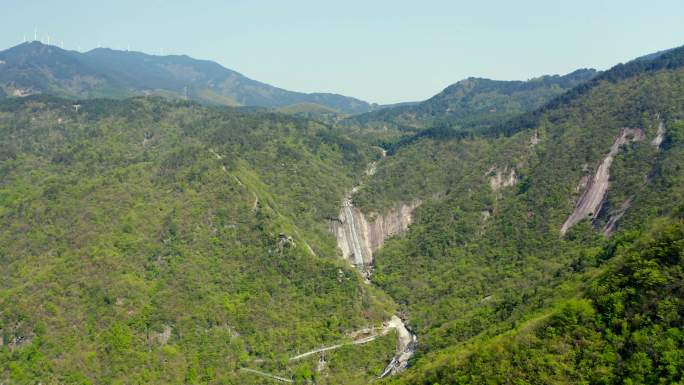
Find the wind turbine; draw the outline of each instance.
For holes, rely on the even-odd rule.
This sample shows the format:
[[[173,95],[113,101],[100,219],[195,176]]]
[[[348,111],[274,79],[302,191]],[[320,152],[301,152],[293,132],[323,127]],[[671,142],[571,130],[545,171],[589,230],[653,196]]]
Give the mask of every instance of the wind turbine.
[[[34,30],[34,41],[37,41],[38,40],[37,31],[37,27],[35,27]]]

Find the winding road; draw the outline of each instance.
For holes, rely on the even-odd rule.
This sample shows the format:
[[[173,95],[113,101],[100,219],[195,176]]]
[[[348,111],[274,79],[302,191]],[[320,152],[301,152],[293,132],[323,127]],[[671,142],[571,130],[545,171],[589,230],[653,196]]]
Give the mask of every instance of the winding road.
[[[316,349],[291,357],[288,361],[296,361],[321,352],[338,349],[344,346],[353,345],[362,345],[373,341],[378,338],[386,335],[393,330],[397,330],[398,338],[401,341],[399,345],[408,345],[411,339],[410,335],[400,319],[394,315],[389,321],[387,321],[379,333],[353,340],[349,342],[332,345]]]
[[[247,372],[278,381],[283,382],[289,383],[293,383],[295,382],[291,379],[278,376],[272,374],[257,370],[248,368],[240,368],[241,371]]]

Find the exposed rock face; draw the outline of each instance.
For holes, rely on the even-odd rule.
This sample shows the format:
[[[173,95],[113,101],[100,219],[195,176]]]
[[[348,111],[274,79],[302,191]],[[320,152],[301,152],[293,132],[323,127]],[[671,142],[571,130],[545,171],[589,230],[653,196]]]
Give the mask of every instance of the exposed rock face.
[[[331,219],[331,231],[336,235],[338,247],[341,249],[344,259],[350,261],[363,275],[366,283],[370,283],[373,260],[373,252],[380,248],[389,237],[405,232],[413,220],[413,210],[421,204],[421,200],[415,200],[408,204],[401,204],[381,215],[373,215],[370,222],[362,212],[352,204],[351,197],[346,197],[343,202],[337,219]],[[381,377],[401,372],[407,367],[409,359],[414,355],[417,337],[406,328],[402,319],[395,315],[384,326],[380,335],[384,335],[393,329],[397,331],[397,346],[395,355],[382,373]],[[361,344],[372,341],[378,336],[373,329],[364,329],[351,334],[354,339],[353,344]],[[336,345],[328,348],[323,348],[294,357],[291,360],[317,352],[340,347],[344,345]],[[366,172],[367,177],[373,175],[377,168],[377,162],[372,162]],[[319,361],[319,370],[325,367],[325,361]],[[352,189],[350,196],[354,194],[361,186],[357,186]],[[386,154],[385,149],[380,149],[384,158]],[[359,335],[363,338],[356,339]]]
[[[659,148],[663,142],[666,131],[664,123],[660,120],[657,131],[656,136],[651,142],[652,145]]]
[[[373,221],[369,222],[365,215],[347,199],[343,202],[338,221],[333,222],[333,231],[337,237],[338,245],[342,251],[344,258],[349,260],[359,268],[370,266],[373,261],[372,253],[382,246],[387,238],[402,233],[407,230],[413,219],[413,210],[420,205],[422,201],[416,200],[408,204],[402,204],[382,215],[377,215]]]
[[[162,332],[154,332],[150,333],[149,338],[150,343],[155,343],[161,345],[166,345],[168,342],[171,336],[172,329],[171,327],[167,325],[163,325],[163,328]]]
[[[611,147],[610,151],[599,166],[592,178],[590,178],[573,212],[566,220],[561,229],[561,234],[565,234],[570,228],[585,218],[594,216],[600,209],[609,186],[610,170],[611,165],[614,158],[618,153],[621,146],[634,141],[639,141],[644,139],[644,132],[640,129],[623,128]]]
[[[347,200],[345,200],[341,209],[338,222],[335,231],[338,245],[342,251],[344,258],[349,260],[356,266],[360,268],[372,262],[372,252],[370,248],[370,243],[366,237],[368,225],[363,214]]]
[[[382,215],[377,215],[373,221],[369,222],[365,215],[357,208],[353,206],[349,198],[344,201],[338,219],[331,222],[331,230],[336,234],[338,246],[342,251],[344,258],[352,263],[365,276],[365,281],[369,284],[373,260],[373,252],[380,248],[387,238],[405,232],[413,220],[413,210],[421,204],[421,200],[415,200],[408,204],[401,204]],[[399,317],[393,316],[383,329],[382,336],[394,328],[397,332],[397,347],[395,355],[383,372],[381,377],[401,372],[407,367],[409,359],[415,354],[416,336],[410,332]],[[355,340],[354,345],[371,341],[378,336],[371,330],[361,330],[360,334],[371,332],[368,336]]]
[[[12,91],[12,96],[17,97],[26,97],[34,94],[35,93],[31,90],[29,89],[25,89],[17,88]]]
[[[406,369],[409,360],[414,353],[415,349],[415,345],[417,340],[415,335],[411,334],[405,326],[402,320],[398,316],[393,316],[386,327],[395,329],[397,333],[397,348],[395,356],[382,373],[380,377],[384,377],[390,374],[396,374]]]
[[[515,185],[517,181],[517,177],[515,169],[506,167],[503,169],[497,169],[495,165],[488,171],[487,175],[490,175],[490,186],[493,191],[497,191],[504,187],[509,187]]]
[[[531,139],[530,140],[530,146],[533,147],[539,144],[540,140],[539,136],[538,131],[535,131]]]
[[[608,236],[612,234],[615,230],[618,222],[622,217],[626,211],[631,205],[632,197],[630,197],[620,205],[619,210],[610,216],[606,224],[603,229],[604,235]]]

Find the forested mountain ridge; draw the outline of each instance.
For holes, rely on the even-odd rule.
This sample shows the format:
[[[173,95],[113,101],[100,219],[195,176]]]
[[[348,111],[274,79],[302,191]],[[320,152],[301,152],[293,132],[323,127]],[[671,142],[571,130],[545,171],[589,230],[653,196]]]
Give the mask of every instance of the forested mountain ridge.
[[[373,281],[399,302],[418,336],[420,357],[406,378],[407,383],[484,383],[491,378],[501,378],[503,382],[548,383],[547,371],[533,372],[531,365],[509,374],[507,366],[525,359],[513,351],[494,374],[477,363],[495,352],[485,347],[497,346],[492,338],[547,312],[551,306],[581,295],[586,285],[603,266],[604,248],[610,248],[610,235],[643,230],[661,216],[679,216],[684,195],[684,61],[681,47],[646,62],[632,62],[617,66],[553,100],[535,112],[498,124],[493,129],[464,133],[458,130],[428,130],[400,146],[377,167],[376,174],[353,198],[356,205],[371,216],[418,198],[424,202],[414,213],[415,221],[404,236],[389,240],[376,255]],[[637,352],[640,361],[660,371],[665,370],[659,357],[642,358],[652,349],[646,346],[617,353],[624,359]],[[614,384],[625,378],[618,360],[612,369]],[[563,235],[563,226],[576,212],[582,218]],[[474,363],[466,365],[459,352],[473,353]],[[584,212],[584,201],[594,194],[596,203]],[[671,378],[681,378],[682,368],[676,367]],[[557,383],[572,383],[579,380],[569,376]],[[647,376],[643,383],[657,383],[658,379]],[[457,366],[458,376],[448,374]],[[681,299],[666,295],[667,301]],[[591,375],[578,369],[582,376]]]
[[[349,123],[378,128],[400,129],[406,131],[413,131],[435,126],[476,127],[486,127],[496,122],[540,107],[553,98],[595,76],[598,72],[592,69],[581,69],[565,75],[547,75],[525,81],[503,81],[480,78],[469,78],[455,83],[429,99],[419,103],[386,108],[349,118]]]
[[[371,139],[382,144],[391,153],[403,146],[425,138],[448,139],[460,138],[510,136],[520,131],[533,129],[538,125],[547,111],[572,102],[599,85],[606,82],[613,83],[661,70],[680,68],[684,63],[684,46],[666,50],[635,59],[624,64],[619,64],[606,71],[600,73],[589,80],[553,98],[539,108],[507,118],[495,120],[484,126],[473,125],[457,126],[439,124],[408,135],[404,134],[398,140],[395,135],[389,135],[390,140],[382,140],[388,135],[370,135]]]
[[[255,106],[276,108],[303,103],[310,103],[328,107],[339,113],[350,114],[370,111],[373,106],[361,100],[331,93],[314,93],[308,94],[289,91],[250,79],[239,73],[228,69],[212,61],[194,59],[184,55],[155,56],[142,53],[99,48],[83,53],[65,50],[38,42],[31,42],[22,44],[0,52],[0,89],[11,96],[23,96],[38,93],[44,93],[78,99],[97,97],[119,98],[140,95],[155,95],[194,100],[208,104],[238,106]]]

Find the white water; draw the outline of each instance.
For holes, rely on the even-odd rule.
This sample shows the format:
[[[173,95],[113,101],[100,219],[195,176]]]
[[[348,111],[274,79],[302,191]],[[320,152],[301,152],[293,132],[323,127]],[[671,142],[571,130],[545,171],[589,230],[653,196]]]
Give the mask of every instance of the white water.
[[[416,336],[410,333],[401,319],[396,315],[391,318],[390,324],[397,330],[397,341],[398,339],[396,354],[379,377],[382,378],[388,375],[398,373],[402,371],[407,367],[409,359],[412,357],[415,351],[415,345],[417,341]]]
[[[352,203],[347,199],[344,203],[344,208],[345,218],[349,225],[355,263],[356,267],[362,267],[364,264],[363,256],[358,234],[356,228],[357,228],[352,211]]]
[[[350,195],[343,200],[340,218],[342,220],[341,227],[335,230],[337,236],[338,246],[343,252],[344,257],[347,258],[350,251],[353,256],[353,264],[365,278],[366,282],[370,284],[370,268],[373,260],[372,255],[374,249],[371,239],[374,239],[368,230],[369,224],[365,221],[363,214],[359,212],[359,220],[363,223],[357,223],[352,202],[352,196],[362,186],[355,186],[351,191]],[[391,330],[397,330],[397,344],[396,353],[381,375],[383,377],[403,371],[407,366],[410,359],[414,353],[417,339],[415,335],[411,334],[400,317],[394,315],[387,323],[380,335],[384,335]],[[293,360],[298,359],[328,350],[337,349],[345,344],[338,344],[306,352],[290,359]],[[378,232],[383,234],[374,234],[376,239],[380,235],[382,240],[375,239],[377,248],[381,246],[385,236],[392,235],[401,231],[393,229]],[[351,342],[355,344],[362,344],[375,340],[379,335],[374,335]],[[410,222],[410,212],[421,203],[417,200],[408,207],[406,228]],[[366,175],[372,176],[377,168],[377,163],[373,162],[368,167]],[[362,224],[364,234],[358,234],[358,229]],[[399,217],[404,212],[403,205],[399,210]],[[399,227],[403,228],[403,221],[399,220]],[[366,250],[368,255],[364,256],[363,250]],[[346,239],[348,234],[351,239]],[[367,260],[369,266],[365,265]],[[385,153],[383,149],[383,158]]]

